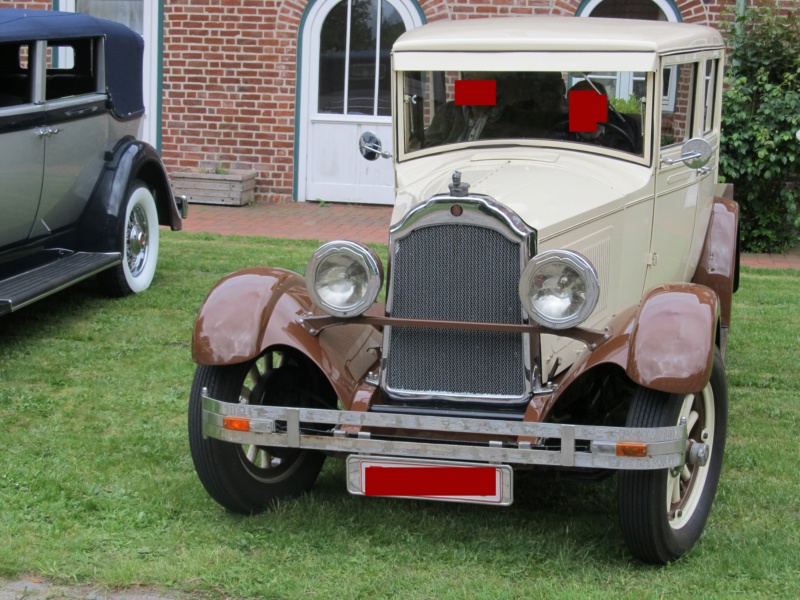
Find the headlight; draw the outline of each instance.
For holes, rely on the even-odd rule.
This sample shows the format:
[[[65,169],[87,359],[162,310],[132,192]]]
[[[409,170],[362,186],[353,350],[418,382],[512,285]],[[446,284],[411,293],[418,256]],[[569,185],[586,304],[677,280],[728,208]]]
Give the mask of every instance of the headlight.
[[[353,317],[361,314],[375,302],[381,288],[383,275],[381,261],[373,251],[363,245],[347,241],[333,241],[323,245],[313,254],[306,267],[306,281],[309,293],[315,304],[330,315],[341,317]]]
[[[550,250],[535,256],[524,269],[519,285],[519,295],[524,309],[531,318],[542,326],[557,329],[565,329],[580,324],[594,311],[599,295],[599,283],[597,274],[594,268],[586,258],[575,252],[567,250]]]

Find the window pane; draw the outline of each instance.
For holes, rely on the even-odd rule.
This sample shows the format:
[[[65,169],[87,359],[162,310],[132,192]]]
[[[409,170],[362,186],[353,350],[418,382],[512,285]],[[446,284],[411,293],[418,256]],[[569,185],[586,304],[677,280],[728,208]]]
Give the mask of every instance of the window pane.
[[[566,82],[572,82],[573,91],[592,91],[592,87],[583,79],[586,74],[603,94],[607,92],[605,81],[614,89],[616,76],[604,78],[588,72],[448,72],[404,73],[401,117],[404,121],[405,151],[410,152],[452,144],[483,143],[497,140],[534,142],[545,139],[547,143],[580,144],[584,149],[604,148],[642,156],[644,147],[641,120],[641,103],[626,99],[626,105],[615,112],[607,108],[607,99],[595,95],[587,101],[585,94],[575,100],[574,106],[568,99]],[[471,95],[456,97],[456,83],[459,79],[475,85],[460,85],[462,89],[491,89],[496,94],[487,100],[481,93],[476,104],[469,103]],[[641,80],[643,96],[647,95],[647,80],[643,73],[620,73],[627,81],[637,77]],[[588,115],[574,131],[570,125],[571,117]]]
[[[143,0],[76,0],[76,12],[87,14],[117,22],[125,25],[142,35],[143,31]]]
[[[60,42],[55,41],[48,44],[47,55],[47,73],[45,86],[46,100],[55,99],[94,93],[97,89],[97,84],[94,77],[94,39],[89,39]]]
[[[378,0],[352,0],[351,28],[350,33],[348,114],[374,114],[375,81],[375,67],[378,30],[376,26],[378,7]]]
[[[697,63],[675,65],[672,76],[677,82],[674,98],[674,109],[670,111],[665,108],[662,109],[661,131],[661,147],[673,144],[682,143],[690,138],[692,131],[692,113]]]
[[[718,66],[719,60],[710,60],[706,62],[706,69],[704,81],[705,85],[704,102],[704,116],[703,133],[708,132],[713,128],[714,108],[716,73]]]
[[[405,26],[400,15],[386,0],[382,0],[381,9],[382,13],[380,39],[380,63],[378,75],[378,116],[390,116],[390,99],[391,67],[390,52],[394,43],[401,34],[405,32]]]
[[[17,42],[0,44],[0,108],[24,104],[31,102],[30,95],[30,82],[28,72],[28,62],[29,50],[27,44],[21,44]]]
[[[344,95],[346,43],[347,27],[347,1],[343,0],[330,11],[323,25],[320,36],[320,59],[318,101],[318,113],[344,114]]]

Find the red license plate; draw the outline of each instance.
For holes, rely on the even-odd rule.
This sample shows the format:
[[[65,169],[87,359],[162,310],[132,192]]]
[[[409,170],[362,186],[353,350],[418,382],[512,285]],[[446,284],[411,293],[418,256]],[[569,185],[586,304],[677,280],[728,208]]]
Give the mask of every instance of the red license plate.
[[[348,459],[348,490],[357,495],[408,498],[420,498],[444,501],[487,504],[510,505],[513,499],[513,471],[508,465],[490,465],[475,463],[361,456],[352,454]]]

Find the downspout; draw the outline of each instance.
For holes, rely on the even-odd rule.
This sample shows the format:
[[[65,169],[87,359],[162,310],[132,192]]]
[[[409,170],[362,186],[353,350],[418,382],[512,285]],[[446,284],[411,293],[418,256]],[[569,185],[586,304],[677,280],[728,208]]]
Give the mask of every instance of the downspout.
[[[743,32],[743,22],[739,20],[742,17],[744,17],[746,10],[746,6],[747,0],[736,0],[735,13],[737,21],[736,25],[737,33],[741,35]]]

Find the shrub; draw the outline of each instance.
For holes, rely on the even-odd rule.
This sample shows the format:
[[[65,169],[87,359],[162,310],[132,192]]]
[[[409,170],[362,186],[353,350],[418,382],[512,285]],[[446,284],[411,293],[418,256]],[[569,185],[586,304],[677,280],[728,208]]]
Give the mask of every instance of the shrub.
[[[800,196],[797,174],[800,170],[800,141],[795,137],[800,125],[800,25],[796,12],[782,13],[771,5],[749,10],[726,28],[731,63],[728,69],[723,103],[720,172],[722,180],[735,183],[735,196],[741,207],[741,237],[743,249],[758,252],[776,252],[792,247],[799,241],[800,217],[797,210]]]

